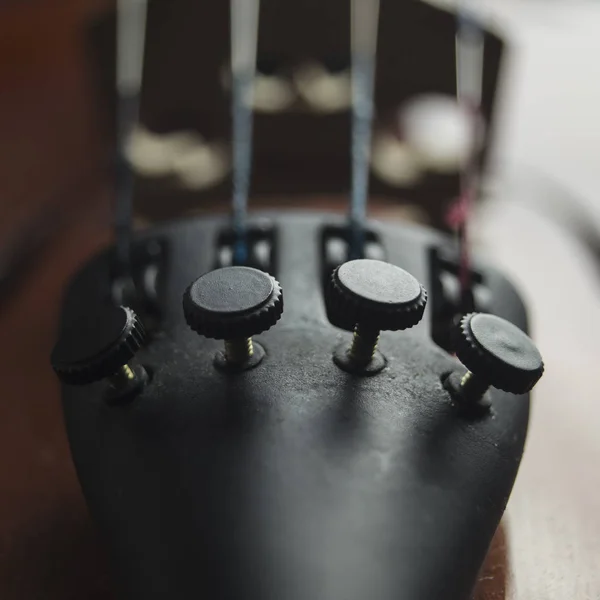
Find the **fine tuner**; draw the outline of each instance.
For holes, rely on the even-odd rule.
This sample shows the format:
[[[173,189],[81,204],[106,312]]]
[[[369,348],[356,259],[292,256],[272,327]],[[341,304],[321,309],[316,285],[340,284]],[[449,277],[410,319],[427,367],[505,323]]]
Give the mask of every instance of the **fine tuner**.
[[[145,2],[120,1],[119,97],[121,101],[115,245],[92,259],[75,277],[65,296],[59,335],[50,361],[62,383],[65,421],[78,476],[92,515],[106,538],[118,588],[126,598],[147,600],[168,598],[376,600],[468,600],[510,494],[523,452],[529,417],[529,393],[543,373],[543,361],[527,332],[527,314],[520,296],[503,274],[468,252],[467,219],[479,177],[475,155],[465,167],[455,236],[408,224],[372,221],[367,218],[368,176],[379,2],[352,1],[353,118],[352,123],[352,186],[348,215],[305,212],[249,212],[252,130],[251,93],[256,61],[259,1],[231,1],[232,62],[233,182],[231,215],[189,219],[134,232],[131,226],[132,172],[122,145],[135,124],[140,96]],[[458,16],[458,57],[476,67],[482,34],[464,6]],[[477,74],[459,64],[459,95],[478,124]]]

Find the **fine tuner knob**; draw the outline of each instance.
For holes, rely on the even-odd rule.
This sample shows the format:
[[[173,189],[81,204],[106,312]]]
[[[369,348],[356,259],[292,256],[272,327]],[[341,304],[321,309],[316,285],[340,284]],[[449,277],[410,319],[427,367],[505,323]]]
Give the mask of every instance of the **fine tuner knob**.
[[[107,378],[114,390],[120,394],[140,389],[147,381],[147,373],[141,365],[132,366],[128,364],[145,342],[146,334],[142,324],[136,315],[130,308],[110,304],[74,319],[65,326],[51,355],[51,365],[63,383],[74,385],[85,385]]]
[[[488,314],[474,313],[464,316],[456,330],[456,355],[468,370],[455,391],[461,399],[471,403],[479,401],[490,386],[514,394],[524,394],[530,391],[542,376],[544,371],[544,364],[539,351],[531,339],[515,325],[499,317]]]
[[[385,330],[396,331],[411,328],[422,319],[427,300],[427,293],[418,280],[408,272],[394,265],[380,261],[368,259],[360,259],[344,263],[334,270],[326,290],[325,299],[329,314],[338,316],[346,322],[355,324],[353,343],[349,349],[336,353],[334,357],[338,365],[347,370],[366,369],[375,358],[380,331]],[[373,364],[373,372],[381,369],[384,363],[383,358],[377,365]]]
[[[264,351],[259,344],[253,343],[252,336],[257,335],[271,328],[281,317],[283,310],[283,293],[280,285],[275,278],[259,270],[248,267],[226,267],[206,273],[190,285],[183,295],[183,311],[189,327],[197,333],[209,338],[225,341],[225,354],[217,355],[216,365],[245,369],[256,366],[264,356]]]

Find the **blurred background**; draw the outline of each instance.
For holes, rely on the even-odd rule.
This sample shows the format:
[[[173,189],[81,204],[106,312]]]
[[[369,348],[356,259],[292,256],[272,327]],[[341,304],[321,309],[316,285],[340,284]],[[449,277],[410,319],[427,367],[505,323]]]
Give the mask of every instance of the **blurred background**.
[[[551,0],[484,0],[474,4],[486,31],[482,113],[485,125],[480,148],[485,185],[473,216],[474,246],[512,276],[528,302],[534,333],[547,363],[547,373],[537,389],[528,447],[504,527],[482,575],[477,599],[600,599],[600,577],[596,570],[600,549],[600,408],[596,400],[600,346],[599,268],[600,261],[600,3]],[[0,598],[112,598],[112,588],[101,545],[87,515],[70,460],[60,409],[58,386],[48,365],[63,288],[77,267],[111,239],[115,129],[115,6],[113,0],[4,0],[0,8],[0,448]],[[350,8],[348,0],[263,0],[254,91],[255,133],[251,208],[270,207],[345,211],[350,187]],[[173,218],[228,210],[231,186],[229,39],[229,3],[194,0],[150,0],[140,122],[128,144],[128,154],[136,172],[135,219],[138,227]],[[375,94],[376,114],[370,170],[372,216],[408,220],[446,230],[449,205],[455,200],[465,152],[463,115],[456,105],[455,29],[453,2],[381,1]]]

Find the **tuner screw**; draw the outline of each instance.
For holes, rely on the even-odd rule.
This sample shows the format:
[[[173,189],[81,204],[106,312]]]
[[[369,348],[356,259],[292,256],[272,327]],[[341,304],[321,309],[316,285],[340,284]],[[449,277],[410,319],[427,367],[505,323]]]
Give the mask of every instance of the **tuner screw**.
[[[447,387],[459,399],[470,404],[478,403],[483,398],[490,386],[514,394],[524,394],[530,391],[542,376],[544,371],[544,364],[539,351],[529,336],[513,324],[495,315],[476,313],[471,313],[462,318],[455,332],[456,355],[468,370],[458,383],[452,380],[452,375],[447,378]]]
[[[257,366],[264,356],[264,349],[252,340],[252,336],[257,335],[271,328],[281,317],[283,310],[283,296],[281,286],[273,276],[254,268],[237,266],[217,269],[203,275],[189,286],[183,295],[183,308],[186,321],[190,328],[199,334],[212,339],[224,340],[224,352],[218,354],[214,363],[220,367],[242,370]]]
[[[116,398],[139,391],[148,382],[148,376],[144,368],[140,365],[133,366],[128,364],[145,342],[146,336],[144,328],[134,311],[126,307],[109,304],[95,311],[82,314],[65,325],[53,350],[51,357],[52,366],[63,383],[74,385],[86,385],[106,378],[112,387],[109,396]]]
[[[351,346],[342,350],[338,349],[334,355],[335,362],[343,369],[355,372],[375,373],[385,366],[385,359],[376,351],[381,330],[397,331],[411,328],[422,319],[427,300],[427,292],[414,276],[399,267],[385,262],[368,259],[360,259],[344,263],[334,270],[325,292],[325,299],[328,314],[339,316],[342,321],[354,324],[354,336]]]

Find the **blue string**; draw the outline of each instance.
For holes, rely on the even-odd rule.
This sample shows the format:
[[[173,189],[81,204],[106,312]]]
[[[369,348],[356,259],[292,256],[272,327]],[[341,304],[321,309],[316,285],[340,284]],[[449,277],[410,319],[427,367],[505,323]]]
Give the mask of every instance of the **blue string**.
[[[251,72],[233,73],[233,98],[232,109],[233,131],[233,181],[232,216],[234,237],[233,262],[237,265],[245,265],[248,260],[247,235],[247,221],[248,201],[252,163],[252,147],[253,109],[249,102],[251,87],[253,83],[253,77]]]
[[[364,248],[364,225],[366,217],[369,189],[369,161],[372,131],[373,110],[373,88],[375,69],[373,57],[369,55],[359,54],[353,58],[353,118],[352,141],[352,183],[350,213],[350,259],[362,258]]]

